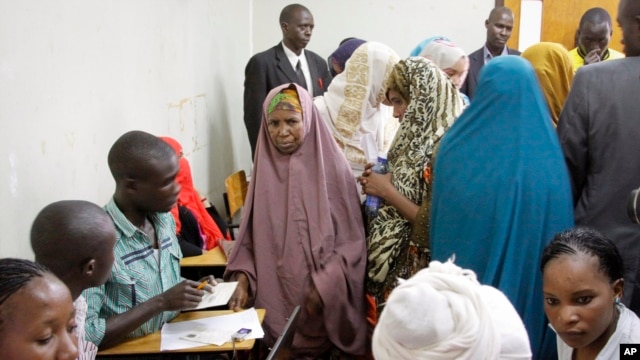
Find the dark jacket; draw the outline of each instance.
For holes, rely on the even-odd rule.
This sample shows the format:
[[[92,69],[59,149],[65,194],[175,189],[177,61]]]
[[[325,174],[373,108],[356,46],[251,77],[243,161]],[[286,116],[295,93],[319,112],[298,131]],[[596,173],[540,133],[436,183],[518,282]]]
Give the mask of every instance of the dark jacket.
[[[477,86],[478,76],[482,67],[484,66],[484,54],[483,52],[484,46],[469,55],[469,71],[467,77],[460,90],[460,91],[468,96],[470,100],[472,100]],[[507,48],[509,55],[519,55],[521,54],[518,50]]]
[[[284,51],[282,43],[281,43],[265,51],[254,55],[249,61],[245,69],[244,98],[244,120],[250,143],[253,157],[260,127],[263,103],[269,91],[275,87],[290,82],[298,82],[295,70],[291,65]],[[313,95],[318,96],[324,93],[332,79],[326,61],[315,53],[305,49],[304,53],[308,64],[313,85]]]

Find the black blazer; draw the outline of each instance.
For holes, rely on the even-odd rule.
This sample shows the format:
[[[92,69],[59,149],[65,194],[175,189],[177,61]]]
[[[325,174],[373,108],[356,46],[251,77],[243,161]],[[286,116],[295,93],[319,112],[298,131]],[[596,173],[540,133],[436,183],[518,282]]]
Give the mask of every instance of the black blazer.
[[[469,55],[469,63],[470,61],[469,71],[467,77],[460,90],[460,91],[468,96],[470,100],[472,100],[477,86],[477,82],[479,73],[481,69],[484,65],[484,51],[483,53],[484,46]],[[509,55],[519,55],[521,54],[518,50],[507,48]]]
[[[262,106],[268,92],[272,89],[285,83],[298,82],[295,70],[291,65],[284,51],[282,43],[281,43],[265,51],[254,55],[249,61],[245,69],[244,98],[244,120],[250,142],[253,159],[261,122]],[[314,96],[322,95],[327,88],[332,78],[325,60],[315,53],[305,49],[304,53],[308,64],[312,80]]]

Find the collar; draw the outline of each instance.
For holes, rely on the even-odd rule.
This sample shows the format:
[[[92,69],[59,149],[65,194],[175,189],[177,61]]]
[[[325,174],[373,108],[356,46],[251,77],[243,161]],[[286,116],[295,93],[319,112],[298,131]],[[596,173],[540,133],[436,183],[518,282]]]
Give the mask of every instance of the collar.
[[[284,52],[292,66],[295,70],[296,65],[299,60],[301,61],[301,65],[303,66],[306,64],[306,60],[305,53],[304,49],[301,50],[300,56],[297,55],[291,50],[282,42],[281,42]]]
[[[136,232],[143,232],[141,230],[130,222],[118,207],[113,198],[105,205],[106,212],[110,215],[113,220],[115,226],[128,238],[133,237]],[[149,214],[149,219],[154,225],[157,221],[157,215],[157,213]]]
[[[601,58],[601,60],[606,60],[609,58],[610,54],[608,47]],[[579,46],[576,48],[579,56],[584,60],[584,57],[587,55],[585,54],[584,54]]]
[[[489,50],[485,44],[483,47],[483,58],[485,62],[485,63],[489,61],[494,58],[494,57]],[[502,51],[500,55],[497,56],[509,55],[507,46],[504,46]]]

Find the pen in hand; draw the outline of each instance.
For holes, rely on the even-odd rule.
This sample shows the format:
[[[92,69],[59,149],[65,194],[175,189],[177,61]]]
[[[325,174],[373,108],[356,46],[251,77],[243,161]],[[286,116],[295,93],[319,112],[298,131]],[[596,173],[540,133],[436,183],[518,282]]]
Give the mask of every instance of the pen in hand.
[[[203,281],[198,285],[196,289],[198,290],[202,290],[208,283],[208,280],[205,280]]]

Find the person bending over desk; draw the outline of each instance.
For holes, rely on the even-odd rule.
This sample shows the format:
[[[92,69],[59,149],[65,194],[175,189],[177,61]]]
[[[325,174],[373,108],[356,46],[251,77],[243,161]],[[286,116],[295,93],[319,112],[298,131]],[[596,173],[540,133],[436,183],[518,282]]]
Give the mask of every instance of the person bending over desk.
[[[114,249],[116,242],[116,234],[114,225],[107,213],[97,205],[90,202],[77,200],[67,200],[52,203],[41,210],[36,217],[31,229],[31,245],[37,262],[47,267],[67,285],[74,301],[76,329],[78,340],[79,360],[95,359],[98,348],[94,343],[85,340],[84,333],[85,322],[87,311],[87,303],[81,292],[86,289],[104,284],[108,279],[114,260]]]
[[[177,200],[180,187],[175,180],[179,169],[177,156],[172,148],[156,136],[140,131],[131,131],[121,136],[114,144],[109,152],[108,159],[109,168],[116,182],[116,191],[111,201],[104,207],[115,224],[117,239],[115,250],[115,261],[109,278],[104,285],[86,290],[84,294],[88,304],[88,312],[86,322],[86,338],[103,349],[114,345],[129,337],[139,337],[159,330],[164,323],[174,318],[179,311],[196,307],[205,293],[198,288],[199,282],[180,279],[180,263],[182,255],[176,238],[175,223],[169,212]],[[211,290],[211,285],[215,285],[214,277],[209,277],[209,285],[205,289]]]

